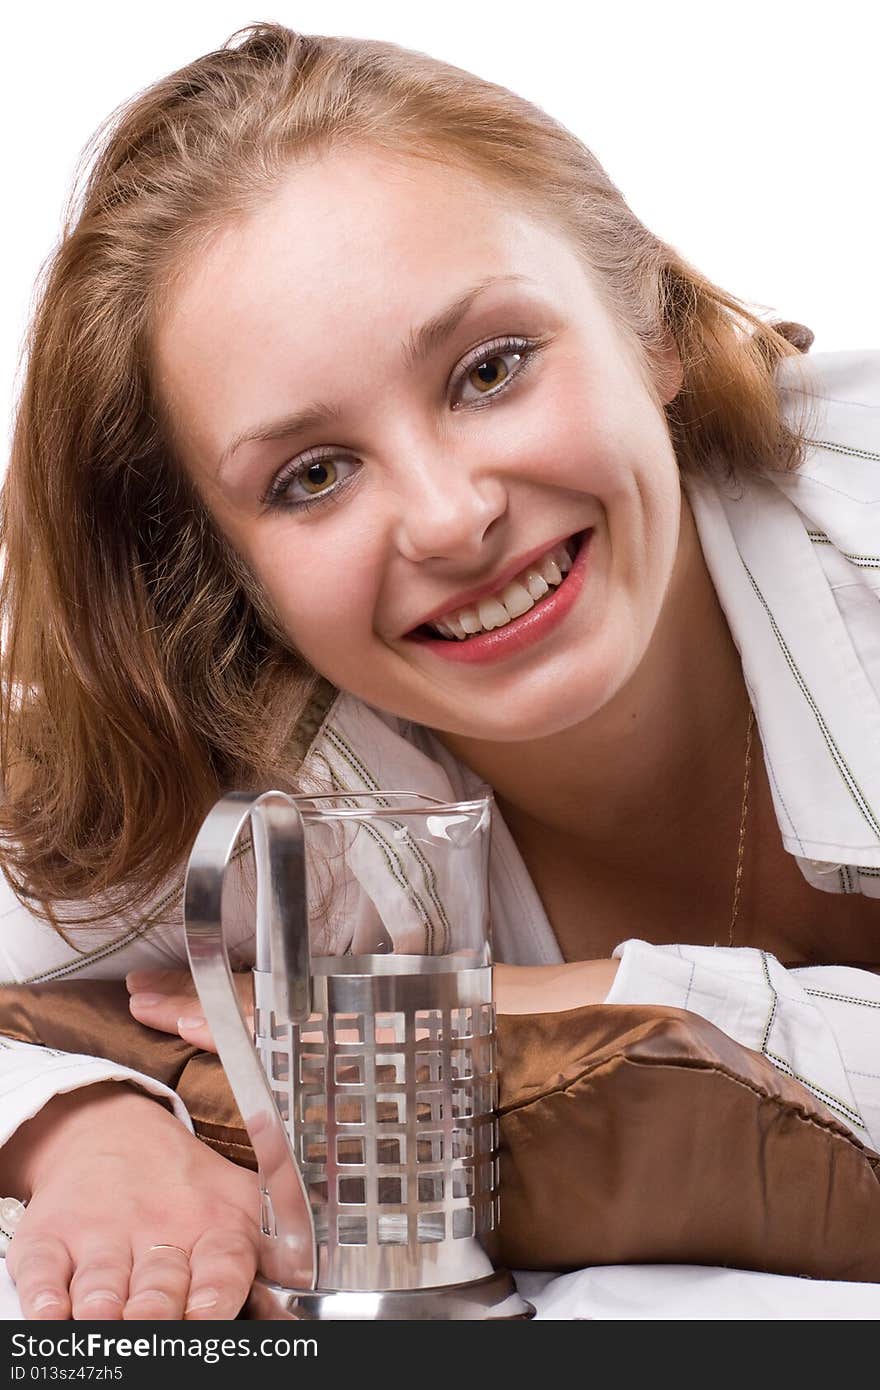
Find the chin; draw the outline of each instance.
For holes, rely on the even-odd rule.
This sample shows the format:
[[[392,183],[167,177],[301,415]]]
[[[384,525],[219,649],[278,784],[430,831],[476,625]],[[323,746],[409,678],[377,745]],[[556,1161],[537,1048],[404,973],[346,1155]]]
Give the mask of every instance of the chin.
[[[503,704],[503,712],[499,714],[497,707],[482,720],[474,710],[469,717],[459,720],[448,718],[434,720],[429,727],[475,741],[495,743],[522,743],[551,738],[581,724],[590,718],[604,702],[603,696],[587,700],[583,698],[583,692],[579,692],[580,698],[576,700],[555,701],[550,709],[545,699],[540,702],[525,703],[518,709],[514,700]]]

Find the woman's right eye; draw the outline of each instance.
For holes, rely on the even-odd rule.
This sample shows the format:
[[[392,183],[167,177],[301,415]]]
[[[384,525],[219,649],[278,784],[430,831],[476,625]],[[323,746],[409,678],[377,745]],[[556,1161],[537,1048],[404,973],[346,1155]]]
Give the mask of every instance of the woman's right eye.
[[[307,509],[325,501],[343,488],[351,474],[346,475],[340,471],[348,464],[355,468],[355,461],[345,459],[338,455],[326,453],[321,455],[307,454],[277,475],[263,499],[264,503],[268,508]],[[302,488],[304,495],[295,496],[296,487]]]

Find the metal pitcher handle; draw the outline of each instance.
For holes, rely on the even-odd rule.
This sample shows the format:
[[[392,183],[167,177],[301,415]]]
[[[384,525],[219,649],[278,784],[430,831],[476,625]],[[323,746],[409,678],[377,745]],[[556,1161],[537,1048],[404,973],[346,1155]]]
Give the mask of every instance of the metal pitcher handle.
[[[259,794],[232,792],[220,799],[205,818],[190,855],[184,885],[185,937],[192,975],[222,1063],[252,1142],[271,1213],[261,1213],[261,1272],[270,1279],[289,1288],[315,1289],[318,1271],[315,1229],[308,1193],[290,1141],[254,1044],[234,987],[222,924],[222,887],[232,851],[245,821],[250,817],[256,870],[257,967],[272,970],[277,1019],[286,1024],[307,1022],[311,1008],[310,967],[303,825],[295,800],[284,792],[272,790]]]

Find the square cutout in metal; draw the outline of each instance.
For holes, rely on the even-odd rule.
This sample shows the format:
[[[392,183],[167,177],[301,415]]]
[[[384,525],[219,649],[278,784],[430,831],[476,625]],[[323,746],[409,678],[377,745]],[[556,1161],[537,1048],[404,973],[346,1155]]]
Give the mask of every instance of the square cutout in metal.
[[[473,1077],[473,1056],[471,1050],[467,1048],[453,1048],[451,1052],[451,1075],[453,1081]]]
[[[474,1116],[474,1096],[472,1090],[466,1087],[452,1089],[452,1108],[453,1118],[456,1119]]]
[[[367,1241],[367,1217],[350,1214],[340,1214],[337,1218],[337,1236],[339,1245],[365,1245]]]
[[[442,1203],[444,1194],[444,1178],[442,1173],[419,1174],[417,1179],[418,1187],[418,1198],[419,1202],[431,1204]]]
[[[363,1177],[341,1176],[337,1179],[338,1187],[338,1198],[340,1203],[363,1205],[366,1199],[366,1183]]]
[[[420,1051],[415,1054],[416,1085],[440,1084],[443,1079],[443,1052],[424,1052]]]
[[[452,1232],[453,1238],[464,1238],[474,1235],[474,1209],[470,1207],[464,1207],[453,1210],[452,1217]]]
[[[404,1124],[406,1117],[406,1097],[402,1094],[390,1094],[376,1093],[376,1124]]]
[[[309,1165],[325,1165],[327,1155],[325,1137],[307,1133],[300,1136],[300,1149],[302,1161]]]
[[[334,1072],[336,1084],[345,1085],[364,1085],[364,1055],[350,1054],[335,1054],[334,1059]]]
[[[299,1108],[301,1121],[305,1124],[323,1124],[326,1116],[326,1099],[323,1091],[304,1091],[299,1092]]]
[[[441,1212],[420,1212],[417,1216],[417,1241],[427,1243],[440,1241],[444,1239],[446,1230],[445,1213]]]
[[[402,1012],[394,1012],[392,1013],[376,1013],[375,1018],[375,1040],[378,1045],[388,1046],[398,1043],[404,1043],[406,1039],[406,1015]]]
[[[442,1011],[433,1009],[416,1010],[414,1019],[415,1027],[415,1037],[417,1048],[419,1043],[425,1043],[434,1044],[443,1038],[444,1032]]]
[[[453,1198],[467,1198],[472,1196],[474,1192],[474,1169],[470,1167],[452,1170],[452,1192]]]
[[[335,1107],[336,1123],[342,1125],[363,1125],[365,1121],[365,1098],[349,1093],[344,1093],[337,1096]]]
[[[336,1143],[337,1163],[343,1165],[365,1165],[365,1140],[361,1137],[350,1137],[346,1135],[337,1135]]]
[[[406,1140],[405,1136],[385,1137],[377,1137],[376,1146],[377,1160],[380,1165],[403,1165],[406,1161]]]
[[[442,1123],[444,1116],[443,1091],[419,1091],[416,1095],[416,1113],[417,1125]]]
[[[361,1014],[343,1014],[339,1013],[332,1016],[334,1042],[338,1045],[353,1044],[362,1044],[364,1040],[363,1031],[365,1017]]]
[[[417,1137],[417,1164],[437,1164],[443,1162],[444,1148],[444,1137],[442,1133],[420,1132]]]
[[[304,1084],[323,1088],[325,1084],[325,1067],[323,1055],[300,1055],[300,1081]]]
[[[450,1011],[450,1030],[453,1038],[473,1036],[473,1017],[474,1011],[471,1007],[455,1008]]]
[[[272,1079],[276,1081],[287,1082],[290,1076],[290,1056],[288,1052],[276,1050],[272,1052],[271,1071]]]
[[[391,1214],[379,1214],[377,1218],[377,1239],[379,1244],[406,1244],[408,1239],[408,1219],[406,1213],[393,1213]]]
[[[473,1157],[474,1151],[474,1143],[473,1130],[467,1126],[453,1129],[451,1144],[452,1159],[464,1159]]]
[[[406,1199],[406,1178],[402,1176],[378,1176],[378,1200],[381,1205],[401,1205]]]
[[[405,1054],[397,1053],[377,1052],[375,1056],[375,1079],[377,1085],[392,1084],[401,1084],[405,1082],[406,1076],[405,1067],[406,1063]]]

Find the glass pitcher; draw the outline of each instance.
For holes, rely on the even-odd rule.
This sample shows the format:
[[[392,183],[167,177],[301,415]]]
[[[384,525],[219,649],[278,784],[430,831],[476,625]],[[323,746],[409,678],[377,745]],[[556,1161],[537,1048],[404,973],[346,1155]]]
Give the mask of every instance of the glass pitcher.
[[[532,1314],[506,1271],[494,1271],[481,1242],[498,1222],[497,1088],[488,901],[488,858],[492,796],[454,804],[396,790],[308,795],[229,793],[207,815],[191,852],[185,883],[186,940],[195,986],[258,1160],[262,1196],[260,1269],[246,1311],[256,1318],[523,1318]],[[222,923],[222,892],[227,866],[248,822],[256,872],[255,1016],[252,1034],[234,989]]]

